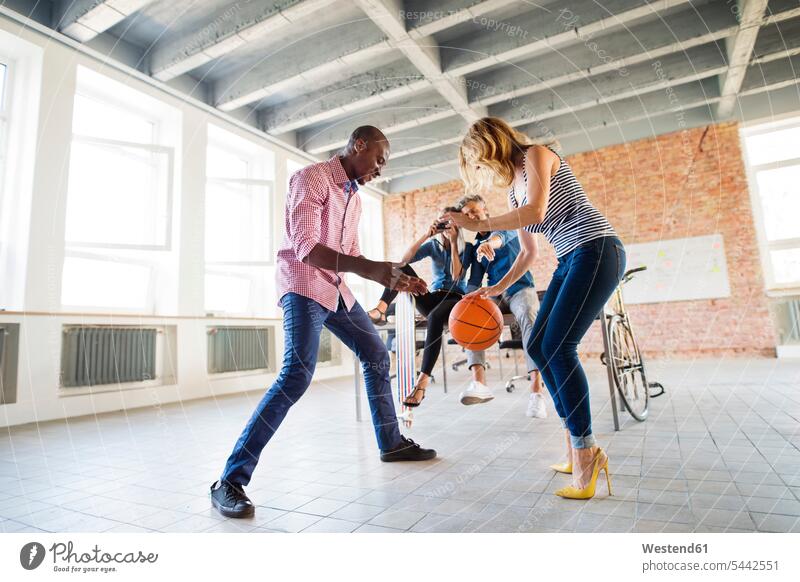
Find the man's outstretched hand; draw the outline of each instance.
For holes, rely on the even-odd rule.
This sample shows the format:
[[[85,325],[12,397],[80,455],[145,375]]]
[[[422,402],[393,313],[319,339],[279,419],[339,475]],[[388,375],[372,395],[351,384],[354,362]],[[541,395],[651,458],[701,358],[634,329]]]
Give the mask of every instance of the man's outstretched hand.
[[[415,295],[419,295],[427,293],[427,286],[425,282],[419,278],[407,275],[400,270],[403,265],[398,263],[375,261],[369,261],[360,274],[363,277],[375,281],[384,286],[395,290],[409,292]]]

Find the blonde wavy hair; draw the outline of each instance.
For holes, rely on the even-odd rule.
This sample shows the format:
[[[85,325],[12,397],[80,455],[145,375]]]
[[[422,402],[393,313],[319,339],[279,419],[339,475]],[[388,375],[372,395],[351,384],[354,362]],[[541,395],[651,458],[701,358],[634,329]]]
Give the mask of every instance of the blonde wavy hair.
[[[534,143],[528,137],[516,130],[503,120],[495,117],[484,117],[474,122],[469,128],[460,145],[459,156],[460,172],[467,194],[476,193],[486,189],[510,187],[513,183],[515,175],[514,157]]]

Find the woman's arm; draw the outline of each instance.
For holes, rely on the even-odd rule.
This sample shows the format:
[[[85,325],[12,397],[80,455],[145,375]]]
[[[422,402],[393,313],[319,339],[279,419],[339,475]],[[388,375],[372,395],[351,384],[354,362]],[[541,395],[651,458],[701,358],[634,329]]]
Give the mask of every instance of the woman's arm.
[[[433,235],[433,227],[432,227],[410,246],[406,251],[401,259],[400,263],[404,265],[412,261],[422,245]]]
[[[496,296],[501,294],[523,276],[523,274],[531,268],[538,254],[538,244],[535,235],[526,231],[521,229],[519,233],[520,247],[520,251],[511,267],[504,277],[493,286],[480,288],[469,295]]]
[[[553,174],[558,170],[559,157],[544,146],[531,146],[527,151],[524,161],[527,177],[527,204],[501,215],[478,221],[472,220],[462,213],[448,212],[440,219],[452,221],[460,227],[472,231],[480,232],[484,231],[520,229],[532,224],[538,224],[543,221],[546,214],[550,190],[550,180]]]
[[[454,281],[458,281],[461,276],[463,267],[460,258],[458,250],[458,236],[456,228],[451,225],[446,231],[450,244],[451,265],[450,263],[451,276]]]

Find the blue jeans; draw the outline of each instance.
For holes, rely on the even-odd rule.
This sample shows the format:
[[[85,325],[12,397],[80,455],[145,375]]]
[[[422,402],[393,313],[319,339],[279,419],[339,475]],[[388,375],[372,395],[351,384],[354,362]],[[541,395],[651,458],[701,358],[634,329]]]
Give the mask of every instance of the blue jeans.
[[[583,244],[559,259],[550,284],[542,300],[527,349],[541,373],[563,425],[569,430],[573,448],[588,448],[596,445],[592,432],[588,382],[578,356],[577,346],[619,283],[625,270],[626,258],[624,247],[618,237],[601,237]]]
[[[361,362],[372,419],[379,448],[383,450],[393,449],[401,441],[389,378],[390,362],[388,352],[367,314],[357,302],[349,313],[341,300],[336,312],[329,311],[313,300],[294,293],[287,293],[281,300],[284,316],[283,322],[285,341],[282,367],[275,381],[257,406],[228,459],[221,479],[244,486],[248,484],[263,449],[286,416],[290,407],[298,401],[310,385],[316,364],[322,325],[326,327],[354,352]]]

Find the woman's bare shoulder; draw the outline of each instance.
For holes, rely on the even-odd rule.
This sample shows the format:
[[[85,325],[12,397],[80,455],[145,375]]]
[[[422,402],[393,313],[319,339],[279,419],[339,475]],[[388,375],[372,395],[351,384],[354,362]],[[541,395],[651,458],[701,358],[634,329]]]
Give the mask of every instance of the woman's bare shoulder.
[[[552,173],[556,173],[560,165],[561,159],[555,152],[545,145],[534,144],[527,148],[526,157],[532,167],[536,168],[549,164]]]

